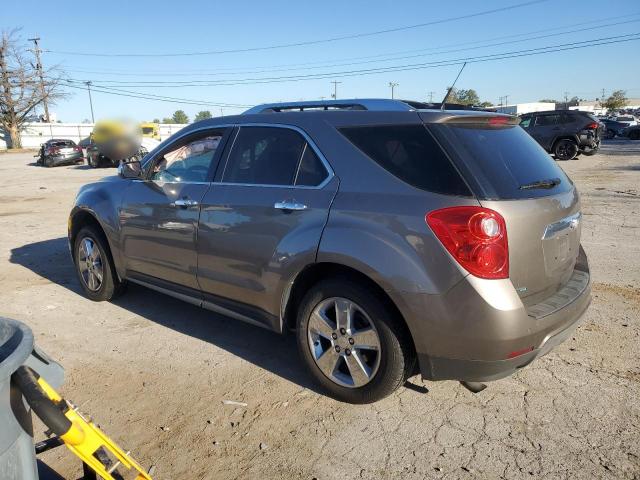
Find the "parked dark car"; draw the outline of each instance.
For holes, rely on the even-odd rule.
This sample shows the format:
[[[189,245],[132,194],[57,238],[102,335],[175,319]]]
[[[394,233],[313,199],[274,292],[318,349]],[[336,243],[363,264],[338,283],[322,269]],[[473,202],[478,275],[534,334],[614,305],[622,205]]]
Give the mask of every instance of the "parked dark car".
[[[617,136],[622,136],[623,131],[628,125],[624,123],[615,121],[610,119],[599,119],[600,122],[604,124],[605,128],[605,132],[604,137],[608,139],[611,139]]]
[[[75,144],[72,140],[64,139],[52,139],[41,145],[39,153],[36,156],[38,159],[36,163],[43,166],[50,167],[83,163],[84,159],[83,151],[81,147]]]
[[[600,142],[604,135],[604,126],[592,115],[586,112],[571,110],[555,110],[529,113],[520,116],[520,126],[526,131],[548,152],[552,154],[559,160],[571,160],[580,154],[591,155],[595,154],[600,147]]]
[[[112,300],[130,281],[211,310],[282,334],[295,329],[301,362],[321,386],[338,400],[369,403],[388,395],[418,371],[429,380],[461,379],[472,391],[483,387],[476,383],[509,376],[569,337],[590,302],[590,275],[586,255],[580,245],[581,207],[577,188],[548,154],[518,126],[517,117],[474,111],[428,110],[400,100],[354,100],[261,105],[242,115],[208,119],[185,127],[140,161],[121,163],[118,175],[82,187],[69,216],[68,239],[79,282],[86,296],[95,301]]]
[[[620,136],[626,137],[632,140],[640,140],[640,125],[636,125],[634,126],[626,127],[620,134]]]

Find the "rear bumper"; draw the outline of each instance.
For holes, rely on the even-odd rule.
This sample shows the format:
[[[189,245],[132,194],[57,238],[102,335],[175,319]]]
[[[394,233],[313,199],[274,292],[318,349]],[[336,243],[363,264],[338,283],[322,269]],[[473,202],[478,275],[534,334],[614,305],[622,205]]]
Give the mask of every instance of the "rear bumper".
[[[548,352],[571,335],[591,302],[591,292],[588,263],[582,248],[572,279],[559,294],[536,305],[525,307],[508,279],[502,284],[494,280],[489,282],[468,277],[446,294],[438,297],[414,299],[412,311],[417,315],[416,306],[421,305],[421,318],[414,316],[409,323],[413,336],[423,378],[433,380],[491,381],[510,375]]]
[[[48,157],[52,160],[52,165],[56,166],[68,164],[73,164],[85,159],[81,152],[77,152],[77,153],[69,155],[64,155],[52,156]]]

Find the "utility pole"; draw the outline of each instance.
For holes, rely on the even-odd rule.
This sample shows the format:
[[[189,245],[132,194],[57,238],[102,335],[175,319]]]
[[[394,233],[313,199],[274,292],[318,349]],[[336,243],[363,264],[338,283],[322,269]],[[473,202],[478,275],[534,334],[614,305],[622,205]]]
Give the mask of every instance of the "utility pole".
[[[333,81],[331,82],[334,86],[334,93],[332,94],[332,98],[337,100],[337,85],[343,83],[340,81]]]
[[[41,52],[39,45],[40,38],[38,37],[27,39],[34,42],[34,52],[36,59],[36,70],[40,80],[40,84],[41,92],[43,100],[44,116],[46,122],[49,123],[50,119],[46,94],[41,60],[40,56]]]
[[[565,91],[564,94],[565,106],[565,110],[568,109],[568,98],[569,92]]]
[[[399,83],[393,82],[389,82],[389,84],[388,84],[391,89],[391,99],[394,99],[394,93],[395,87],[399,85]]]
[[[508,99],[509,95],[506,95],[504,96],[504,100],[505,108],[508,104]]]
[[[83,82],[87,85],[89,99],[91,112],[92,123],[95,123],[93,107],[92,102],[91,91],[90,87],[92,84],[92,82],[90,81],[85,81],[87,82]]]
[[[428,92],[429,98],[429,103],[432,103],[433,101],[433,94],[436,92],[432,91],[430,91]]]

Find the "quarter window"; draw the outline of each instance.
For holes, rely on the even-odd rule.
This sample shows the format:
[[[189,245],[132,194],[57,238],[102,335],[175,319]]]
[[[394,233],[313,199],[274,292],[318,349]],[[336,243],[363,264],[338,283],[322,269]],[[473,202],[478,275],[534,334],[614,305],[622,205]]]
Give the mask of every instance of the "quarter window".
[[[301,158],[305,150],[306,141],[301,135],[292,129],[275,127],[249,127],[240,128],[228,158],[221,182],[261,185],[293,185]]]
[[[328,174],[323,164],[310,145],[306,144],[304,151],[296,177],[295,184],[297,186],[317,186],[324,181]]]
[[[555,125],[559,123],[560,123],[560,115],[558,114],[554,114],[550,115],[543,115],[536,117],[536,126],[548,126]]]
[[[349,127],[340,128],[340,132],[359,149],[384,169],[410,185],[423,190],[450,195],[467,196],[472,194],[442,149],[423,125],[388,125],[386,126]]]
[[[221,140],[223,132],[209,132],[186,142],[162,154],[154,164],[151,180],[167,182],[203,182],[207,181],[213,158]]]

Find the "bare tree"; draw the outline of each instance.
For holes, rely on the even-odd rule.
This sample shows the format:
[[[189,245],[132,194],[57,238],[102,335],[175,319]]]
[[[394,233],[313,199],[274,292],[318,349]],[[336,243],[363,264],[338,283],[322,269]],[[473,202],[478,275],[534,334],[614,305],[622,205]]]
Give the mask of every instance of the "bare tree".
[[[50,104],[67,95],[61,90],[60,77],[56,75],[53,68],[42,72],[41,78],[35,64],[26,58],[25,54],[28,50],[20,37],[17,30],[7,32],[3,30],[0,42],[0,127],[9,134],[9,148],[21,148],[20,130],[30,114],[33,114],[35,108],[46,100]]]

